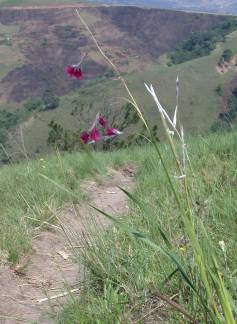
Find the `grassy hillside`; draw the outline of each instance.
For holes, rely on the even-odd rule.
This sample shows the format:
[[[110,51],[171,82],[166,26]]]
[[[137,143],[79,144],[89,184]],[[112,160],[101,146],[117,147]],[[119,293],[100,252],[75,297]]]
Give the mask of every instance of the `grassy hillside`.
[[[183,263],[189,265],[189,274],[192,281],[197,280],[190,242],[180,243],[183,236],[182,223],[164,173],[153,148],[147,145],[143,147],[117,151],[112,153],[74,154],[49,158],[14,166],[3,167],[0,171],[1,193],[0,197],[1,221],[0,249],[7,254],[10,262],[16,262],[20,254],[29,253],[31,246],[31,238],[35,233],[35,228],[44,228],[43,221],[55,223],[55,213],[62,212],[65,204],[77,204],[87,200],[79,186],[85,178],[95,178],[97,174],[105,175],[109,167],[118,168],[128,163],[136,167],[136,182],[135,197],[147,206],[145,214],[130,201],[130,213],[126,218],[129,228],[140,230],[156,243],[163,246],[159,230],[160,225],[175,247]],[[84,258],[90,280],[87,284],[80,300],[73,298],[58,317],[58,323],[91,323],[95,317],[99,323],[111,323],[115,318],[119,321],[128,322],[142,318],[147,314],[148,318],[157,320],[161,318],[168,323],[178,323],[184,318],[166,305],[149,315],[150,302],[156,303],[156,292],[171,296],[175,295],[175,301],[181,304],[193,316],[198,318],[203,314],[198,312],[201,306],[177,274],[164,283],[170,273],[174,272],[174,265],[166,257],[127,235],[123,228],[96,235],[96,249],[101,252],[94,254],[94,249],[88,249]],[[187,143],[193,174],[189,173],[189,180],[192,185],[192,194],[195,212],[203,222],[213,242],[219,265],[230,293],[236,298],[236,233],[236,170],[236,145],[237,133],[234,131],[228,134],[194,138]],[[160,148],[170,172],[174,172],[171,156],[167,145],[162,144]],[[219,244],[223,240],[227,252],[223,252]],[[50,182],[41,176],[43,174],[56,183]],[[184,298],[188,294],[190,298]]]
[[[180,77],[180,110],[182,122],[189,134],[199,134],[210,130],[212,124],[217,119],[221,109],[222,102],[215,90],[219,84],[224,85],[231,81],[235,74],[235,71],[230,71],[224,74],[219,74],[216,69],[217,63],[222,53],[225,48],[231,48],[236,54],[237,50],[236,44],[237,34],[233,33],[228,38],[227,43],[220,44],[216,50],[209,56],[198,59],[175,66],[167,67],[165,57],[162,58],[160,65],[154,65],[144,70],[126,75],[130,87],[138,101],[143,107],[146,115],[154,124],[158,124],[159,122],[156,116],[156,109],[144,89],[143,81],[154,84],[160,96],[162,102],[167,103],[168,111],[173,113],[175,105],[175,81],[178,73]],[[107,113],[114,115],[118,112],[125,103],[125,99],[126,95],[118,80],[108,81],[102,81],[87,86],[75,93],[71,93],[61,98],[60,104],[56,115],[54,111],[43,112],[35,115],[34,119],[30,119],[29,123],[23,124],[25,143],[28,152],[35,151],[37,147],[44,152],[47,138],[48,122],[53,119],[62,125],[65,129],[82,129],[87,126],[88,120],[92,120],[97,111],[102,111],[106,108]],[[75,117],[72,113],[75,107],[79,107],[78,111]],[[79,108],[84,107],[83,112]]]
[[[0,70],[1,79],[0,108],[16,115],[18,119],[17,127],[11,125],[7,151],[15,157],[23,157],[25,148],[29,156],[47,151],[48,124],[52,119],[61,124],[64,129],[81,130],[88,126],[88,121],[93,119],[97,111],[106,111],[108,115],[115,116],[119,114],[125,103],[125,94],[106,62],[100,57],[91,40],[70,9],[59,10],[0,10],[0,20],[2,24],[0,55],[2,59]],[[182,13],[154,10],[146,10],[135,8],[89,8],[80,9],[84,17],[105,51],[122,72],[139,102],[144,109],[148,118],[152,120],[155,126],[158,122],[154,116],[155,110],[148,96],[144,94],[144,81],[153,83],[158,90],[162,101],[167,103],[169,112],[173,112],[175,105],[175,81],[178,73],[180,75],[181,93],[181,118],[189,134],[200,133],[208,131],[222,109],[222,100],[215,90],[219,86],[228,87],[229,82],[233,79],[235,71],[230,69],[226,74],[217,73],[216,66],[224,49],[229,48],[236,54],[236,33],[231,34],[225,43],[220,43],[215,51],[208,56],[178,65],[167,66],[168,60],[165,54],[175,49],[176,44],[188,37],[192,31],[205,29],[225,21],[226,17]],[[61,97],[58,109],[42,111],[29,111],[24,105],[30,99],[43,96],[49,88],[54,95]],[[86,76],[81,82],[69,80],[64,71],[65,66],[78,60],[84,52],[88,52],[88,56],[82,67]],[[136,131],[141,132],[139,126]]]

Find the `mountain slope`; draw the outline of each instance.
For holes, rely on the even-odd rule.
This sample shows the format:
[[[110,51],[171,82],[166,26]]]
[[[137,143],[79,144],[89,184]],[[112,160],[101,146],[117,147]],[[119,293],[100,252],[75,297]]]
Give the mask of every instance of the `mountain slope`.
[[[12,37],[12,46],[1,46],[4,56],[4,51],[16,46],[14,51],[24,56],[22,66],[15,69],[11,69],[1,81],[0,101],[6,100],[19,102],[30,96],[42,95],[45,90],[50,88],[56,95],[64,95],[70,90],[77,89],[82,83],[67,80],[64,74],[64,67],[68,64],[75,63],[80,60],[80,56],[84,53],[89,53],[85,62],[85,74],[87,79],[93,79],[106,73],[108,68],[96,52],[93,44],[71,9],[53,10],[0,10],[0,23],[7,27],[18,26],[18,30]],[[122,71],[127,72],[158,62],[160,55],[173,50],[178,43],[190,36],[193,31],[206,29],[225,21],[225,17],[182,13],[170,11],[149,10],[127,7],[89,7],[80,9],[92,29],[96,32],[99,42],[103,44],[111,58]]]
[[[233,33],[228,39],[226,43],[221,45],[209,56],[201,58],[175,66],[167,67],[165,57],[162,59],[163,63],[159,65],[153,65],[143,71],[131,73],[125,76],[130,88],[139,104],[144,108],[145,114],[154,125],[158,125],[157,112],[152,101],[146,91],[143,82],[152,83],[157,91],[161,101],[165,106],[170,114],[173,115],[175,104],[175,81],[178,73],[180,78],[180,115],[187,134],[202,134],[210,130],[213,123],[217,119],[222,107],[222,98],[217,94],[216,89],[220,84],[225,89],[236,74],[235,70],[230,70],[224,74],[219,74],[216,69],[216,66],[221,54],[225,48],[230,48],[237,53],[237,33]],[[43,152],[47,149],[46,145],[48,134],[48,122],[53,119],[54,120],[68,130],[86,129],[93,119],[98,111],[105,111],[108,117],[115,116],[115,121],[118,120],[121,108],[125,103],[124,98],[128,96],[117,79],[112,80],[102,80],[94,84],[90,83],[78,91],[69,94],[61,98],[60,105],[57,109],[34,114],[28,122],[23,124],[25,143],[28,152]],[[137,132],[139,129],[133,127],[130,131],[132,133]],[[19,147],[15,146],[14,151],[19,151]]]
[[[15,133],[10,129],[10,151],[22,155],[21,142],[24,137],[24,145],[30,156],[47,151],[48,124],[52,119],[70,131],[81,130],[87,127],[98,111],[105,111],[116,119],[119,118],[121,107],[125,105],[124,98],[126,94],[111,69],[99,54],[93,43],[71,8],[26,10],[7,9],[0,10],[1,35],[0,44],[0,55],[2,59],[0,69],[0,111],[4,119],[7,115],[11,126],[18,119]],[[215,90],[220,85],[228,84],[233,78],[235,73],[231,70],[224,74],[219,74],[215,68],[224,49],[229,47],[237,54],[236,42],[237,38],[235,32],[209,56],[174,66],[167,66],[166,53],[174,50],[175,46],[190,36],[193,31],[204,30],[227,21],[225,16],[185,13],[162,10],[125,7],[85,6],[80,9],[83,16],[96,36],[103,49],[124,75],[140,104],[145,108],[147,116],[156,123],[154,107],[145,91],[143,81],[152,82],[159,90],[161,100],[167,104],[169,112],[173,113],[175,102],[175,81],[178,73],[180,74],[182,119],[188,133],[200,133],[208,130],[221,110],[221,102]],[[49,89],[54,96],[60,96],[59,108],[55,109],[35,110],[29,104],[29,99],[42,98]],[[65,65],[77,62],[84,53],[88,54],[82,66],[85,76],[81,81],[69,79],[64,72]],[[135,127],[137,132],[141,129]]]

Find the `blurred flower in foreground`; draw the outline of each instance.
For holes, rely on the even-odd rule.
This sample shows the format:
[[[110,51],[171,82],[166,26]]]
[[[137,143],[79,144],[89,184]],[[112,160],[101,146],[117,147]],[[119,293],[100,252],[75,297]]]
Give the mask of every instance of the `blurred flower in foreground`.
[[[88,132],[85,131],[81,134],[80,139],[84,142],[82,143],[87,144],[90,140],[90,134]]]
[[[92,126],[88,132],[86,131],[82,132],[80,137],[81,141],[85,144],[92,144],[100,142],[102,140],[106,140],[111,139],[117,136],[122,134],[122,132],[114,128],[107,126],[108,124],[107,120],[104,115],[97,114],[96,118]],[[100,127],[100,129],[97,128]]]
[[[91,130],[90,135],[90,137],[91,141],[96,143],[100,141],[101,137],[99,130],[95,127]]]
[[[83,78],[83,73],[81,67],[82,64],[84,60],[87,55],[87,53],[85,53],[81,58],[79,62],[79,63],[72,65],[67,66],[65,69],[65,73],[66,73],[72,78],[78,79],[78,80]]]
[[[83,74],[79,64],[77,65],[71,65],[66,67],[65,71],[68,75],[69,76],[72,78],[81,79],[83,76]]]
[[[99,119],[99,123],[104,129],[106,127],[107,123],[107,121],[105,117],[101,115],[100,115]]]
[[[106,136],[115,136],[123,134],[122,133],[122,132],[114,128],[111,128],[111,127],[107,129],[106,132]]]

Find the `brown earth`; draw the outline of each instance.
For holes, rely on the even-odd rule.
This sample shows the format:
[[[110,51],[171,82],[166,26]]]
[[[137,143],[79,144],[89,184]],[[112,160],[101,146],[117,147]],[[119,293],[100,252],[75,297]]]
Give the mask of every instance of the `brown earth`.
[[[218,65],[216,67],[218,73],[220,74],[224,74],[231,70],[237,72],[237,54],[235,54],[230,61],[231,62],[225,62],[224,64]]]
[[[10,266],[4,257],[0,258],[0,323],[5,324],[13,324],[23,322],[36,321],[41,324],[54,322],[50,314],[57,313],[66,301],[69,290],[74,294],[79,294],[81,288],[85,279],[83,275],[83,264],[78,260],[75,263],[75,255],[78,259],[80,253],[79,250],[85,248],[85,238],[93,237],[93,231],[102,231],[109,225],[108,221],[93,209],[81,204],[80,206],[69,206],[58,212],[57,218],[59,222],[57,226],[49,226],[48,230],[38,232],[35,236],[32,242],[32,253],[23,257],[17,266]],[[115,216],[120,216],[126,214],[128,210],[126,195],[118,188],[119,185],[130,190],[133,185],[134,170],[130,166],[120,171],[111,171],[109,176],[105,179],[99,179],[100,184],[90,181],[84,183],[82,187],[91,198],[91,204],[100,209]]]
[[[50,6],[46,8],[39,7],[0,9],[0,23],[7,26],[20,26],[14,38],[14,42],[18,45],[19,50],[24,56],[24,61],[22,66],[12,69],[3,79],[0,83],[0,100],[13,101],[19,102],[29,97],[40,96],[49,88],[55,95],[63,95],[78,88],[89,79],[94,79],[105,74],[109,69],[107,65],[98,54],[94,45],[71,7],[60,6],[56,8]],[[225,17],[212,15],[196,14],[163,10],[108,6],[75,6],[80,8],[81,13],[96,36],[105,51],[120,69],[124,72],[128,72],[132,70],[140,70],[147,65],[159,62],[159,57],[163,54],[173,50],[179,42],[189,37],[193,31],[206,29],[224,21]],[[81,81],[69,80],[64,71],[64,67],[69,64],[77,63],[83,53],[89,53],[82,67],[86,77]]]

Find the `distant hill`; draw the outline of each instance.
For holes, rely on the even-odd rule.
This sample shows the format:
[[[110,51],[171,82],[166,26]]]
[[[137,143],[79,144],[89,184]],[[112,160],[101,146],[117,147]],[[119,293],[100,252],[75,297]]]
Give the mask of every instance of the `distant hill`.
[[[153,8],[168,9],[185,11],[198,12],[217,13],[226,14],[230,14],[237,15],[237,0],[0,0],[0,6],[24,6],[37,5],[60,4],[64,5],[68,4],[89,3],[100,3],[116,5],[128,5]]]
[[[148,0],[150,1],[142,0],[100,0],[96,2],[101,2],[113,4],[131,5],[149,7],[180,10],[191,11],[207,12],[214,13],[220,13],[237,14],[237,0],[208,0],[204,1],[196,0]]]
[[[86,79],[89,80],[109,74],[109,68],[98,54],[91,40],[70,7],[65,9],[41,9],[37,10],[25,9],[21,10],[7,9],[0,10],[0,24],[2,24],[2,42],[0,49],[2,57],[2,72],[6,69],[5,74],[0,81],[0,102],[20,102],[32,96],[40,96],[49,88],[57,95],[64,95],[79,88],[85,83],[66,79],[64,71],[64,67],[68,64],[76,63],[84,53],[88,53],[85,63],[85,71]],[[108,54],[123,72],[132,72],[159,62],[159,57],[168,52],[173,51],[178,44],[189,37],[194,31],[207,29],[225,22],[225,17],[221,16],[198,14],[193,14],[153,9],[148,10],[140,8],[124,7],[107,7],[99,6],[95,7],[80,8],[82,13],[90,26],[95,32],[100,42],[107,50]]]

